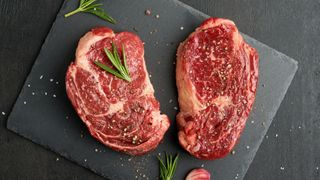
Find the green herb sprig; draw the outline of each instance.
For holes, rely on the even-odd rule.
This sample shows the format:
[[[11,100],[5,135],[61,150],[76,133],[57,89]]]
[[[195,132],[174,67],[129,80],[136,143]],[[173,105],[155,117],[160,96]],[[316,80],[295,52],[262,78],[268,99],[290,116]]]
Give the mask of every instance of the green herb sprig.
[[[167,155],[169,154],[165,153],[165,162],[160,159],[160,157],[157,157],[159,161],[160,171],[160,179],[163,180],[172,180],[174,174],[177,167],[177,165],[179,154],[178,154],[174,157],[171,155]]]
[[[115,67],[116,70],[113,69],[103,64],[98,61],[94,61],[94,62],[97,66],[121,79],[131,82],[131,80],[128,68],[126,61],[126,56],[123,44],[122,47],[122,53],[123,65],[122,65],[120,57],[116,47],[114,43],[112,41],[112,51],[110,51],[106,48],[104,48],[104,51],[114,67]]]
[[[109,22],[115,24],[116,22],[112,17],[107,14],[101,6],[103,5],[102,3],[98,3],[94,4],[97,0],[80,0],[79,7],[73,11],[70,12],[64,15],[64,17],[68,17],[77,13],[81,12],[85,12],[93,14],[99,17],[104,20]]]

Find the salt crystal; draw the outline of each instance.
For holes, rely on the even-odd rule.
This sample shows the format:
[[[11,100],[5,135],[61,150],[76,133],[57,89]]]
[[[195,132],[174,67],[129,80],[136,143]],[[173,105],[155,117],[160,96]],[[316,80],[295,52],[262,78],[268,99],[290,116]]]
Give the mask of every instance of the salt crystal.
[[[280,170],[284,170],[285,169],[282,165],[280,168]]]
[[[27,87],[31,87],[30,83],[29,85],[28,83]]]
[[[42,74],[39,78],[40,80],[43,79],[43,75]]]
[[[250,146],[246,146],[246,149],[250,149]]]
[[[301,126],[298,126],[299,129],[301,129]]]
[[[317,165],[316,170],[319,170],[319,167]]]
[[[174,107],[174,110],[178,110],[178,108],[176,107]]]
[[[4,112],[2,112],[3,117],[6,113]]]
[[[202,164],[201,166],[203,169],[204,165],[204,164]]]
[[[57,82],[56,80],[56,84],[59,84],[58,80]]]
[[[239,174],[237,173],[235,177],[235,179],[238,179]]]
[[[50,79],[50,82],[53,82],[53,79]]]
[[[47,95],[47,92],[43,93],[46,95]]]
[[[59,158],[56,158],[56,161],[59,161]]]
[[[278,134],[275,134],[275,137],[278,137]]]
[[[174,101],[171,99],[170,98],[169,103],[172,103]]]
[[[254,121],[252,119],[251,123],[254,124]]]
[[[25,101],[22,103],[27,104],[27,102]]]
[[[35,92],[32,92],[32,95],[35,95]]]
[[[84,159],[85,162],[87,162],[87,159]]]
[[[185,28],[182,26],[181,25],[180,30],[183,30]]]
[[[160,17],[160,15],[158,14],[155,16],[158,20]]]
[[[53,95],[54,99],[56,96],[54,93]]]
[[[98,152],[98,149],[96,147],[95,152]]]

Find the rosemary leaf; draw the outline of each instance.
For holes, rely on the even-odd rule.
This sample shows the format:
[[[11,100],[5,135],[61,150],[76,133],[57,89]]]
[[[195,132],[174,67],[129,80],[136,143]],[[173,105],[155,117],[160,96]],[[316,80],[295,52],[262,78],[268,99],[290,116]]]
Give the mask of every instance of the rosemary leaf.
[[[159,161],[160,179],[163,180],[172,180],[174,174],[176,169],[179,155],[178,154],[174,157],[171,155],[167,155],[169,154],[165,153],[165,162],[159,157],[157,157]]]
[[[66,17],[68,17],[77,13],[82,12],[90,13],[97,16],[102,19],[109,22],[114,24],[116,23],[115,19],[114,19],[105,12],[103,8],[100,7],[104,4],[100,3],[93,4],[98,0],[80,0],[78,8],[73,11],[70,12],[64,15]]]
[[[104,48],[104,51],[110,61],[114,67],[116,69],[113,69],[97,61],[94,62],[97,66],[110,73],[116,76],[117,77],[127,81],[130,82],[131,80],[128,68],[126,64],[126,60],[124,48],[122,48],[123,57],[124,65],[122,65],[121,61],[120,56],[116,47],[114,43],[112,41],[112,50],[108,50],[107,48]]]

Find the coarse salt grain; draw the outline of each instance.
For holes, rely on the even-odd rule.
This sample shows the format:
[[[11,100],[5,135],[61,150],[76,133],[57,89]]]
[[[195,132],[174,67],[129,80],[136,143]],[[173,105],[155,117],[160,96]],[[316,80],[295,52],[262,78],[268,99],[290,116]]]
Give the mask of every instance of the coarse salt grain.
[[[184,30],[184,27],[182,26],[181,25],[180,30]]]
[[[53,79],[50,79],[50,82],[53,82]]]
[[[2,112],[3,117],[5,115],[7,114],[4,112]]]
[[[56,96],[54,93],[53,95],[54,99]]]
[[[22,103],[27,104],[27,102],[25,101]]]
[[[40,80],[43,79],[43,75],[42,74],[39,78]]]

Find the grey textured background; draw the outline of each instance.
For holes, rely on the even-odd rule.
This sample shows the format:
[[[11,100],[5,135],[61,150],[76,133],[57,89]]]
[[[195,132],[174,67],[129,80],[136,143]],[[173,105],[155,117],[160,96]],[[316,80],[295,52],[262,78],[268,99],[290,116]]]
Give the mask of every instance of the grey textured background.
[[[320,179],[320,170],[316,170],[320,165],[320,138],[320,103],[319,86],[320,66],[318,61],[320,53],[319,35],[320,29],[320,1],[275,1],[265,0],[257,1],[253,0],[243,1],[182,0],[186,3],[210,15],[230,18],[234,20],[241,31],[290,56],[299,61],[299,70],[281,106],[264,142],[261,146],[254,161],[249,170],[245,179]],[[39,146],[17,136],[5,129],[5,119],[17,96],[24,80],[29,71],[36,56],[49,30],[62,1],[56,1],[44,0],[40,2],[21,0],[0,0],[0,58],[1,62],[0,71],[0,112],[6,112],[4,116],[0,114],[1,125],[0,130],[0,178],[6,179],[101,179],[92,173],[65,160]]]

